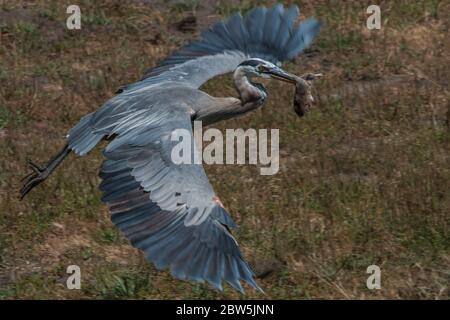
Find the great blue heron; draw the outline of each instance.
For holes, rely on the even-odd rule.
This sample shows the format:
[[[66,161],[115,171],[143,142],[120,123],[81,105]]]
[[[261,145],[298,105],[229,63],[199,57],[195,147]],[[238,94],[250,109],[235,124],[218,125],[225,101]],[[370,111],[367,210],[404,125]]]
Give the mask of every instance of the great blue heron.
[[[21,192],[22,198],[34,187],[46,179],[71,151],[83,157],[102,139],[112,140],[103,152],[105,159],[100,169],[102,200],[109,205],[112,221],[130,241],[132,245],[144,251],[145,257],[159,269],[169,268],[174,278],[207,281],[221,291],[223,279],[233,287],[242,292],[241,280],[260,290],[253,278],[254,274],[242,256],[237,243],[230,231],[236,225],[216,196],[201,164],[175,164],[171,161],[170,152],[173,143],[170,138],[173,131],[182,128],[192,131],[192,120],[202,120],[205,125],[244,114],[261,106],[267,97],[267,93],[263,85],[254,81],[260,77],[270,77],[289,82],[295,82],[296,77],[277,66],[282,62],[295,57],[312,42],[318,31],[320,23],[314,18],[309,18],[297,25],[294,21],[300,13],[297,5],[286,9],[279,3],[269,8],[263,7],[254,8],[243,17],[238,13],[223,21],[216,23],[197,40],[186,45],[165,59],[157,66],[146,71],[141,80],[118,89],[117,94],[95,111],[83,117],[68,133],[66,146],[43,168],[29,161],[33,172],[27,176]],[[215,76],[234,71],[233,78],[239,97],[215,98],[198,89],[205,82]]]

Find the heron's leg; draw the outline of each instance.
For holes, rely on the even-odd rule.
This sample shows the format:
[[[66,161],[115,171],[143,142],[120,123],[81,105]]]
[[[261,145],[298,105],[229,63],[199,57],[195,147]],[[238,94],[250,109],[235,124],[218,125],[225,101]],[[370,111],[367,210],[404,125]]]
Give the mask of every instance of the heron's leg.
[[[25,182],[24,183],[20,191],[20,199],[23,199],[28,192],[35,187],[44,181],[57,167],[65,158],[71,151],[68,145],[65,145],[55,156],[50,159],[44,167],[42,167],[29,160],[28,163],[33,172],[28,175],[21,180]]]

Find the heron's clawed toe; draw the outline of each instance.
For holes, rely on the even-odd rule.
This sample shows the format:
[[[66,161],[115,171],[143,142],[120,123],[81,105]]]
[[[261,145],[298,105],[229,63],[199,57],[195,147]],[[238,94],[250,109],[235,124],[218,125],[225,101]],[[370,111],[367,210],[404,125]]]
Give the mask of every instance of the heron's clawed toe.
[[[27,161],[29,166],[32,170],[33,171],[21,179],[22,182],[28,180],[33,176],[38,175],[45,170],[33,162],[34,161],[29,160]]]
[[[45,168],[43,168],[36,164],[30,160],[29,159],[28,163],[33,172],[32,172],[23,178],[24,183],[20,191],[20,199],[23,199],[28,192],[36,186],[43,182],[48,176],[48,170]]]
[[[28,163],[32,170],[36,173],[41,173],[45,171],[45,169],[34,163],[32,160],[28,160]]]

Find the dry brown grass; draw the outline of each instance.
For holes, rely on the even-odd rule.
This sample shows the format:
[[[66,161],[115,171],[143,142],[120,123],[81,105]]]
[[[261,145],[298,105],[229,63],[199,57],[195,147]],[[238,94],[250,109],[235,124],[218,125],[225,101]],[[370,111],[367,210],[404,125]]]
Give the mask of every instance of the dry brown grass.
[[[301,1],[303,14],[320,16],[327,22],[313,47],[286,68],[295,73],[322,72],[326,77],[315,86],[319,104],[304,118],[298,120],[292,110],[292,90],[277,83],[269,84],[269,100],[262,109],[245,117],[220,123],[218,128],[280,128],[281,170],[276,176],[260,176],[254,166],[207,166],[207,171],[216,191],[239,225],[236,235],[247,258],[257,271],[269,274],[259,281],[266,292],[266,297],[247,289],[247,298],[297,299],[302,298],[374,299],[397,298],[448,299],[450,272],[450,187],[449,22],[450,7],[448,1],[380,1],[385,23],[380,31],[365,30],[366,2]],[[120,85],[137,80],[145,67],[153,65],[172,50],[193,37],[199,29],[236,8],[246,10],[257,1],[190,1],[180,4],[176,1],[95,1],[79,1],[84,16],[82,30],[70,32],[65,29],[66,4],[52,1],[25,2],[3,1],[0,12],[0,298],[243,298],[228,287],[223,292],[216,292],[208,286],[173,280],[167,273],[157,271],[114,230],[105,207],[99,200],[97,171],[101,160],[98,150],[83,158],[70,157],[46,183],[20,202],[17,193],[29,158],[43,161],[64,144],[64,134],[84,114],[98,108]],[[219,96],[236,95],[228,75],[205,84],[206,91]],[[82,268],[82,290],[68,291],[65,286],[66,266],[76,264]],[[382,268],[382,289],[373,291],[366,289],[366,267],[376,263]],[[198,18],[195,32],[177,30],[175,23],[192,14]]]

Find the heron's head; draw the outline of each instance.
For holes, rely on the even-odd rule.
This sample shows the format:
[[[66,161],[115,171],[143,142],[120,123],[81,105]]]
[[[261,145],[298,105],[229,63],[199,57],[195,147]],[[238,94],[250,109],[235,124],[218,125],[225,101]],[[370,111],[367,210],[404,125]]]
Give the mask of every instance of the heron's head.
[[[258,58],[254,58],[247,60],[243,61],[238,67],[238,69],[244,72],[247,77],[251,79],[256,78],[273,78],[282,81],[295,84],[296,82],[296,77],[289,73],[272,63]]]

